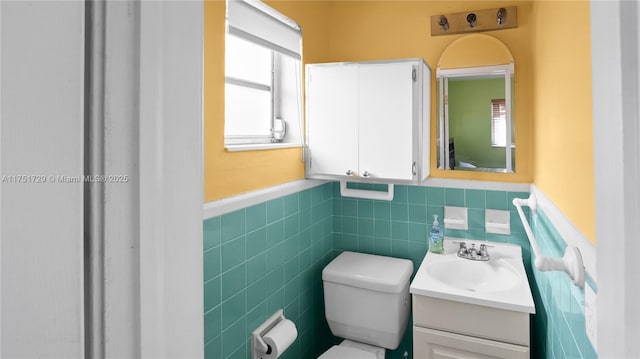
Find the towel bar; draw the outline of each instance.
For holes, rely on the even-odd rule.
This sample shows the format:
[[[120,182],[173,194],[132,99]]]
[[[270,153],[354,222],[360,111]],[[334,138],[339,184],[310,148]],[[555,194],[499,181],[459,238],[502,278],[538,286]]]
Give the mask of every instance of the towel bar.
[[[585,270],[581,254],[578,248],[574,246],[567,246],[563,258],[552,258],[543,256],[538,246],[537,242],[526,217],[521,207],[524,205],[528,206],[534,213],[537,211],[537,203],[535,195],[531,194],[528,199],[516,198],[513,199],[513,204],[516,208],[536,258],[534,262],[537,269],[541,271],[563,271],[570,277],[574,285],[584,289],[585,279]]]

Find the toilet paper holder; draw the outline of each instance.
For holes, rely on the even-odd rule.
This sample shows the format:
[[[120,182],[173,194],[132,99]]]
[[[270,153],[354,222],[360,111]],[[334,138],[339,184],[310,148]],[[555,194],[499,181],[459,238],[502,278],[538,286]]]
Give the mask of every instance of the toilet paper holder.
[[[279,309],[269,318],[255,330],[252,333],[252,359],[259,359],[265,354],[271,354],[272,348],[263,340],[263,336],[276,326],[279,322],[286,319],[283,314],[283,310]]]

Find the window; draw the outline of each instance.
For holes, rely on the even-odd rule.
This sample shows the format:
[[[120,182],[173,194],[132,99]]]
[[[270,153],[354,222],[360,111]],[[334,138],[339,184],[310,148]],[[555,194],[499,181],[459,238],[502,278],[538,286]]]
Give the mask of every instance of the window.
[[[227,30],[225,36],[225,146],[230,150],[239,150],[298,146],[302,143],[301,86],[301,30],[297,24],[283,15],[259,1],[235,0],[227,0]]]
[[[497,147],[506,147],[506,137],[507,132],[506,123],[506,108],[504,99],[492,99],[491,102],[491,136],[492,146]]]
[[[225,39],[226,43],[225,64],[225,143],[244,143],[271,142],[271,133],[273,113],[273,52],[267,49],[231,35],[227,35]]]

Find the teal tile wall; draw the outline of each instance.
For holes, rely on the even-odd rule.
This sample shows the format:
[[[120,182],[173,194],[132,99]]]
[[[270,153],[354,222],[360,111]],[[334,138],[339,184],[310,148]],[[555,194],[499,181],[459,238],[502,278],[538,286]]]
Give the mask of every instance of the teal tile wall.
[[[321,270],[332,258],[332,184],[327,184],[252,206],[204,221],[204,317],[205,357],[210,359],[229,358],[251,358],[251,346],[250,339],[251,333],[278,309],[283,308],[286,317],[294,321],[298,330],[298,338],[282,358],[315,358],[328,347],[333,339],[325,321],[321,274]]]
[[[441,225],[445,205],[468,207],[469,221],[469,231],[445,230],[445,235],[454,237],[514,243],[522,246],[525,265],[529,263],[529,244],[523,227],[511,202],[514,197],[527,198],[529,193],[516,192],[455,189],[446,188],[396,185],[393,202],[340,197],[339,183],[333,183],[333,247],[335,255],[346,250],[410,259],[414,264],[414,274],[424,257],[428,248],[427,238],[433,219],[433,214],[437,214]],[[510,210],[511,226],[511,235],[486,234],[484,228],[484,209],[495,209]],[[387,359],[403,358],[405,350],[412,356],[411,322],[398,349],[387,352]],[[367,184],[351,184],[350,188],[386,191],[386,187]],[[335,337],[334,342],[340,341]]]
[[[533,321],[532,358],[597,358],[597,354],[586,335],[584,313],[584,290],[573,285],[567,275],[561,272],[541,272],[534,269],[532,275],[528,275],[531,281],[533,275],[532,289],[536,307],[536,314]],[[542,251],[545,256],[554,257],[562,257],[566,246],[562,238],[543,211],[538,209],[537,214],[532,216],[532,229]]]
[[[283,358],[315,358],[333,343],[338,343],[341,339],[332,336],[325,322],[321,275],[322,268],[341,251],[348,250],[411,259],[416,271],[427,250],[427,236],[434,214],[438,214],[441,224],[445,205],[466,206],[469,212],[469,231],[444,230],[446,236],[514,243],[522,246],[524,260],[535,301],[537,314],[532,317],[532,358],[593,358],[598,357],[586,337],[584,326],[584,292],[570,283],[565,274],[554,272],[540,272],[532,268],[529,244],[518,216],[511,202],[514,197],[527,198],[529,193],[523,192],[453,189],[436,187],[396,186],[392,202],[340,197],[338,182],[323,185],[204,221],[205,358],[250,358],[250,333],[278,308],[284,308],[286,316],[295,322],[299,332],[298,338]],[[561,257],[565,245],[542,211],[538,211],[531,222],[544,254]],[[484,230],[484,209],[508,209],[511,214],[511,235],[486,234]],[[412,358],[412,338],[409,328],[398,349],[387,353],[387,358],[402,358],[406,350]],[[387,185],[355,184],[349,183],[349,187],[385,191]]]
[[[527,257],[529,253],[529,245],[523,228],[515,209],[510,203],[514,197],[527,198],[529,194],[524,192],[489,191],[396,185],[393,202],[340,197],[339,183],[333,183],[333,249],[338,252],[346,250],[411,259],[417,269],[427,250],[427,237],[433,221],[433,215],[437,214],[441,227],[445,205],[468,207],[469,221],[469,230],[465,231],[444,229],[445,235],[453,237],[514,243],[522,246]],[[484,209],[494,209],[511,210],[511,235],[486,234],[484,228]],[[377,189],[374,185],[350,184],[352,188],[386,190],[386,186]]]

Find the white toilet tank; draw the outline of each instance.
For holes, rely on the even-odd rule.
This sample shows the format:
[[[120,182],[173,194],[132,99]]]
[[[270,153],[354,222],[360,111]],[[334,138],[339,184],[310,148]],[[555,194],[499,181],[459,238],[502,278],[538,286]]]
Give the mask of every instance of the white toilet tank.
[[[396,349],[401,341],[406,329],[411,306],[409,289],[410,277],[413,271],[413,264],[410,260],[350,252],[343,252],[324,268],[322,275],[324,289],[325,315],[332,333],[336,336],[389,349]]]

